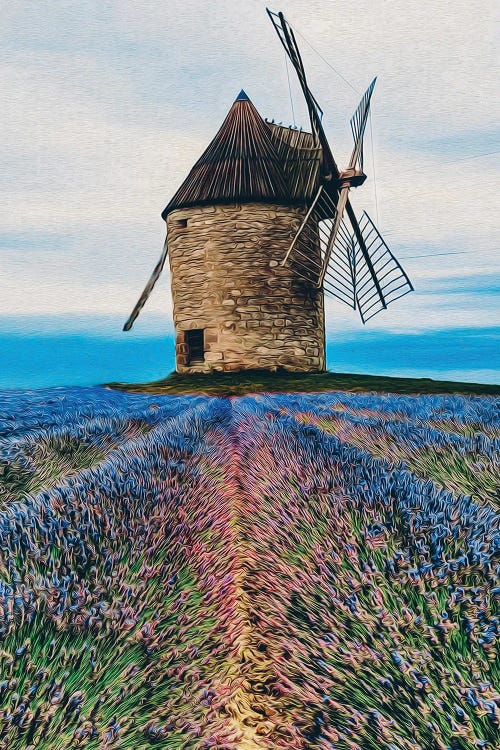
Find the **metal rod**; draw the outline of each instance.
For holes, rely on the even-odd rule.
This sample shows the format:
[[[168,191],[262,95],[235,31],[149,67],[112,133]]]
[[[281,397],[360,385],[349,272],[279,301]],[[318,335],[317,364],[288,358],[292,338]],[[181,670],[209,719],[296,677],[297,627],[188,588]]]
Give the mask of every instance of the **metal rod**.
[[[347,203],[349,190],[349,186],[347,185],[341,189],[338,202],[336,207],[337,211],[333,227],[325,252],[323,264],[323,270],[320,276],[319,283],[322,284],[325,276],[331,252],[342,220],[344,209]]]
[[[386,308],[386,303],[375,272],[369,255],[365,245],[363,236],[351,205],[349,201],[347,201],[346,208],[349,218],[357,239],[366,262],[368,266],[384,308]]]
[[[285,264],[299,236],[307,222],[318,200],[323,189],[323,186],[321,185],[318,190],[314,199],[299,229],[296,234],[284,259],[281,263],[282,267]]]

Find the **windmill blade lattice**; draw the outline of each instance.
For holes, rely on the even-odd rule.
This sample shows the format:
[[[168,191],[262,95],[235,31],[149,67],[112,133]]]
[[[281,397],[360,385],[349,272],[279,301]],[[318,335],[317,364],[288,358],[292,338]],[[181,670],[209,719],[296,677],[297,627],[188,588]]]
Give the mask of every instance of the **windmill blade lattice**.
[[[368,214],[363,212],[359,226],[371,264],[378,283],[378,289],[365,256],[355,234],[351,237],[354,248],[354,261],[355,273],[354,282],[356,302],[363,323],[365,323],[392,302],[412,291],[413,287],[405,271],[391,252]]]
[[[342,219],[333,245],[331,241],[333,228],[337,214],[336,205],[326,190],[321,186],[282,263],[289,263],[293,266],[295,274],[305,281],[319,288],[321,286],[328,295],[338,299],[352,308],[356,308],[354,280],[355,247],[346,224]]]
[[[371,98],[377,78],[375,77],[363,96],[350,122],[351,129],[354,141],[354,147],[349,165],[351,167],[355,167],[357,163],[362,171],[363,168],[363,139],[370,108],[370,102]]]

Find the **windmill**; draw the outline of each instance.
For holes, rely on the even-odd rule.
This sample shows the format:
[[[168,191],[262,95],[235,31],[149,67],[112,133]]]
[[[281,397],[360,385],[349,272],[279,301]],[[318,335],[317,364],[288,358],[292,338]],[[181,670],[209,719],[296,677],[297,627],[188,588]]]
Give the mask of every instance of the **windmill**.
[[[371,97],[377,80],[374,78],[362,98],[350,122],[354,145],[347,168],[339,170],[322,125],[323,112],[308,85],[302,60],[293,30],[281,12],[277,13],[266,9],[287,55],[295,70],[307,105],[314,142],[321,150],[321,175],[318,189],[308,212],[281,263],[293,263],[296,274],[323,289],[326,295],[335,297],[358,311],[363,323],[373,317],[391,302],[414,290],[407,275],[387,246],[375,225],[365,211],[359,222],[349,199],[350,190],[363,184],[366,178],[363,168],[363,139],[369,114]],[[310,248],[317,240],[318,230],[321,250],[320,258],[311,258]]]
[[[363,142],[375,80],[370,84],[350,122],[355,144],[346,170],[339,170],[321,122],[323,113],[309,87],[295,35],[282,13],[266,11],[296,72],[309,113],[311,133],[264,120],[243,90],[236,98],[221,127],[163,211],[168,233],[161,256],[124,329],[129,331],[160,276],[168,256],[170,264],[178,372],[205,372],[210,370],[273,369],[280,367],[294,371],[317,371],[325,368],[324,295],[332,296],[358,311],[364,323],[414,287],[366,212],[358,222],[349,198],[350,190],[367,180],[363,170]]]

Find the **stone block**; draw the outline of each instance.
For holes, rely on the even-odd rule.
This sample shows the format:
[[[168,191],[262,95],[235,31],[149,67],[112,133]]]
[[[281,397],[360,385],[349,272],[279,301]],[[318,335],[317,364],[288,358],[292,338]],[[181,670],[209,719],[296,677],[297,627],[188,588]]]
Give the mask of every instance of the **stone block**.
[[[280,278],[272,277],[265,280],[266,286],[273,288],[281,287],[283,282]]]
[[[259,327],[262,328],[273,328],[274,326],[274,321],[267,317],[265,317],[260,319],[259,323]]]
[[[239,371],[243,369],[241,364],[239,363],[226,363],[222,369],[226,372],[235,372]]]
[[[265,314],[269,314],[278,313],[282,312],[282,309],[280,305],[276,304],[264,304],[260,306],[260,311]]]

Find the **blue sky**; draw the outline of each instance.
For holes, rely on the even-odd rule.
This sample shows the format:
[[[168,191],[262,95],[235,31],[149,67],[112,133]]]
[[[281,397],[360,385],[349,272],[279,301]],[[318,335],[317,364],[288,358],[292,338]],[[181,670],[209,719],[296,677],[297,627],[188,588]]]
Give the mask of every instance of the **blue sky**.
[[[289,123],[293,121],[283,53],[260,0],[139,2],[41,2],[10,3],[2,11],[3,76],[0,85],[4,117],[0,129],[0,356],[2,385],[40,384],[41,371],[55,383],[155,377],[171,368],[171,305],[168,273],[162,278],[130,335],[120,332],[162,249],[164,227],[159,213],[218,128],[236,94],[243,86],[263,116]],[[348,121],[362,92],[375,73],[379,76],[373,100],[373,153],[368,135],[365,166],[370,178],[352,197],[357,210],[366,208],[413,280],[416,292],[397,302],[363,328],[354,313],[333,300],[326,304],[330,367],[341,361],[343,370],[454,374],[455,379],[498,380],[499,361],[494,330],[498,324],[498,204],[500,133],[498,127],[498,69],[494,39],[494,3],[486,0],[480,8],[464,0],[411,3],[395,0],[325,1],[283,0],[277,5],[297,29],[311,87],[325,111],[325,126],[340,164],[348,160],[351,145]],[[307,118],[295,80],[291,80],[296,123],[307,128]],[[422,355],[408,364],[409,346]],[[111,353],[111,375],[104,351]],[[324,60],[350,82],[353,90]]]

